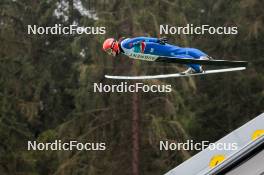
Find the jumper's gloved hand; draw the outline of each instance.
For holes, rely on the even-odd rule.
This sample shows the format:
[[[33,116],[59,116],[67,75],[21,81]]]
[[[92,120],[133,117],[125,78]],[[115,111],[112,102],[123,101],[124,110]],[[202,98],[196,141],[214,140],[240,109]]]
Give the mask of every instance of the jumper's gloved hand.
[[[163,38],[158,38],[158,43],[164,45],[168,42],[168,39],[165,37],[161,37]]]

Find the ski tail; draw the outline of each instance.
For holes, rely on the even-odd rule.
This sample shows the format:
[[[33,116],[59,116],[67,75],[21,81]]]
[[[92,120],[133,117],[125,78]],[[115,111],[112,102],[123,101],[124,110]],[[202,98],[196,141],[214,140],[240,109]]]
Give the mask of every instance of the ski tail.
[[[246,67],[248,66],[248,62],[246,61],[238,61],[222,60],[218,60],[212,59],[206,60],[196,59],[184,58],[166,57],[160,56],[154,61],[159,62],[173,63],[184,64],[192,64],[209,65],[221,66],[236,67]]]

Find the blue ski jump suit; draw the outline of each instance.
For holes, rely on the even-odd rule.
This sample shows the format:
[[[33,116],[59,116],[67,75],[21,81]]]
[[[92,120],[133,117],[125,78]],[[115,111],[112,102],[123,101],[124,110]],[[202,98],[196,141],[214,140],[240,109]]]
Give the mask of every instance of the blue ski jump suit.
[[[156,58],[160,56],[171,57],[167,59],[181,59],[185,58],[194,59],[199,59],[202,57],[207,57],[207,54],[197,49],[193,48],[184,48],[177,46],[169,44],[160,44],[158,38],[142,37],[138,37],[134,38],[127,38],[121,41],[120,42],[121,52],[126,55],[132,58],[150,61],[155,61]],[[196,72],[201,72],[202,70],[201,65],[195,64],[187,64],[187,66],[192,68]]]

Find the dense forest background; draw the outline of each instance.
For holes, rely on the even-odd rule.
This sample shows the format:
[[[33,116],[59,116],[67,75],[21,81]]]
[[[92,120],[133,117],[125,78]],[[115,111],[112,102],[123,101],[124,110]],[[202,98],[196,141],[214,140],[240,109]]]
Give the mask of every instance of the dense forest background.
[[[228,133],[264,111],[264,52],[263,48],[264,30],[263,2],[259,0],[202,0],[198,1],[194,0],[68,0],[53,1],[49,0],[0,0],[0,165],[0,175],[35,175],[60,174],[115,175],[161,175],[196,153],[194,152],[159,151],[159,140],[167,140],[181,142],[187,139],[216,141]],[[184,70],[182,66],[167,64],[161,64],[129,60],[123,56],[112,58],[101,51],[102,43],[106,37],[121,37],[148,36],[159,37],[159,24],[167,24],[174,26],[184,26],[188,23],[196,25],[208,24],[214,26],[238,26],[239,35],[167,35],[169,42],[182,46],[198,48],[219,59],[246,60],[250,62],[249,68],[245,71],[197,77],[143,81],[147,84],[173,84],[173,93],[93,93],[93,83],[116,84],[121,81],[105,80],[104,74],[149,74],[172,73]],[[107,142],[107,151],[56,151],[27,151],[27,140],[50,142],[58,138],[64,141],[75,140],[82,142]],[[106,26],[107,35],[27,35],[27,25],[52,26],[56,24],[69,25],[75,23],[82,26]]]

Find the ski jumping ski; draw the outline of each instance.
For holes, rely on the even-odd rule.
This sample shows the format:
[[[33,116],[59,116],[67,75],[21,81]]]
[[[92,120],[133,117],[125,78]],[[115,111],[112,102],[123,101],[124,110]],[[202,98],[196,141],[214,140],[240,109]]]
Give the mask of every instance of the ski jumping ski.
[[[157,75],[139,76],[119,76],[105,75],[105,78],[112,79],[129,80],[137,80],[152,79],[169,78],[183,77],[194,76],[209,74],[222,73],[226,72],[239,71],[244,70],[247,68],[245,67],[238,67],[234,68],[219,69],[213,70],[205,70],[204,72],[198,73],[182,74],[183,73],[167,74]]]

